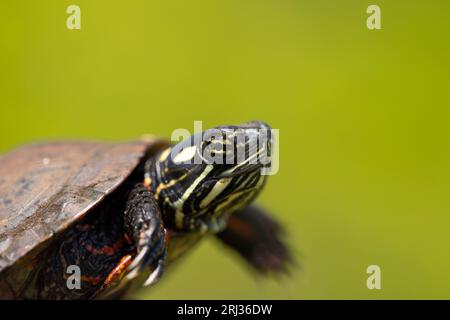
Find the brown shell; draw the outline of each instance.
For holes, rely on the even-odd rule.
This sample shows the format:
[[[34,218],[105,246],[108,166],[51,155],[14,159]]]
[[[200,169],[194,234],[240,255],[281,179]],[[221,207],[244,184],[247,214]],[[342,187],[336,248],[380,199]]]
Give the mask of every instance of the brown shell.
[[[24,146],[0,158],[0,271],[13,264],[42,242],[50,239],[84,216],[88,211],[125,180],[137,165],[151,146],[160,145],[161,140],[152,139],[148,141],[138,141],[122,143],[107,143],[82,141],[60,142]]]

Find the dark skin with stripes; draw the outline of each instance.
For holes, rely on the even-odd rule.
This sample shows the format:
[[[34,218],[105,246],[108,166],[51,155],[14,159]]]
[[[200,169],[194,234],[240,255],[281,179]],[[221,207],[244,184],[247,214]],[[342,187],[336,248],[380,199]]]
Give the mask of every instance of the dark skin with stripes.
[[[264,123],[252,122],[239,126],[216,127],[215,135],[203,140],[192,149],[187,141],[166,149],[142,162],[120,187],[109,195],[83,219],[66,231],[52,246],[38,257],[41,262],[29,281],[35,284],[35,291],[24,289],[20,296],[32,298],[55,299],[121,298],[128,292],[138,287],[152,285],[160,279],[166,266],[181,256],[207,234],[213,234],[229,248],[237,253],[260,274],[284,272],[291,261],[289,251],[282,239],[283,231],[280,225],[266,213],[251,204],[265,184],[266,177],[261,174],[262,164],[246,162],[216,163],[203,159],[203,163],[191,163],[196,154],[217,142],[219,133],[226,143],[234,143],[235,154],[241,146],[249,157],[254,152],[261,154],[270,150],[270,137],[264,140],[259,131],[270,129]],[[68,289],[67,282],[71,275],[67,273],[68,266],[78,266],[81,271],[81,285],[79,289]],[[252,136],[240,145],[235,138],[237,128]],[[262,143],[254,147],[252,139]],[[223,157],[230,157],[229,153],[223,151]]]

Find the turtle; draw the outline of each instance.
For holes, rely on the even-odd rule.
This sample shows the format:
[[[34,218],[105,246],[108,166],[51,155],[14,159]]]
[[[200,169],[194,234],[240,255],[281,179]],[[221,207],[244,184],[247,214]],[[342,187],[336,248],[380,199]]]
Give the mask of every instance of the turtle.
[[[165,269],[191,249],[203,238],[210,234],[248,263],[257,274],[274,274],[284,272],[292,258],[284,237],[282,224],[253,203],[265,184],[268,176],[263,170],[270,167],[270,161],[254,161],[271,152],[273,136],[269,125],[261,121],[252,121],[237,125],[219,126],[190,136],[176,144],[154,136],[134,141],[110,142],[86,140],[56,141],[24,145],[0,157],[0,299],[119,299],[140,288],[154,285],[161,279]]]

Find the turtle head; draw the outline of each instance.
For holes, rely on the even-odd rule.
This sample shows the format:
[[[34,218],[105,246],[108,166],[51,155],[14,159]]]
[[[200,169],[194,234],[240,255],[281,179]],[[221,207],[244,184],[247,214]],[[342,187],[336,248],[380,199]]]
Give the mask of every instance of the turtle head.
[[[185,140],[167,149],[149,163],[151,164],[146,174],[161,208],[165,222],[175,229],[187,231],[200,229],[204,231],[218,232],[224,228],[230,214],[250,204],[264,186],[265,178],[265,172],[270,166],[270,158],[272,135],[270,127],[265,122],[253,121],[241,125],[233,126],[220,126],[192,136]]]

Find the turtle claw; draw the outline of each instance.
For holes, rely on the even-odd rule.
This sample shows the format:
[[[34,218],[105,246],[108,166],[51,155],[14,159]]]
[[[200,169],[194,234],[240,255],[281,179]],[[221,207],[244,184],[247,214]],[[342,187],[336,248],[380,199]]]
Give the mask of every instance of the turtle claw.
[[[129,270],[127,277],[128,280],[132,280],[132,279],[136,278],[140,271],[142,266],[142,261],[145,256],[146,256],[148,249],[148,247],[144,247],[135,258],[128,268]]]
[[[128,267],[127,279],[132,280],[139,276],[140,273],[146,268],[154,268],[150,275],[145,282],[144,287],[154,283],[160,279],[163,273],[165,259],[166,255],[166,251],[164,245],[164,239],[161,240],[159,245],[155,249],[159,249],[163,250],[156,257],[154,252],[151,251],[149,246],[144,246],[140,251],[133,261]]]
[[[162,277],[164,269],[164,260],[160,259],[162,260],[159,260],[158,265],[150,275],[144,283],[143,287],[144,286],[145,287],[153,285],[157,282],[158,282],[161,277]]]

